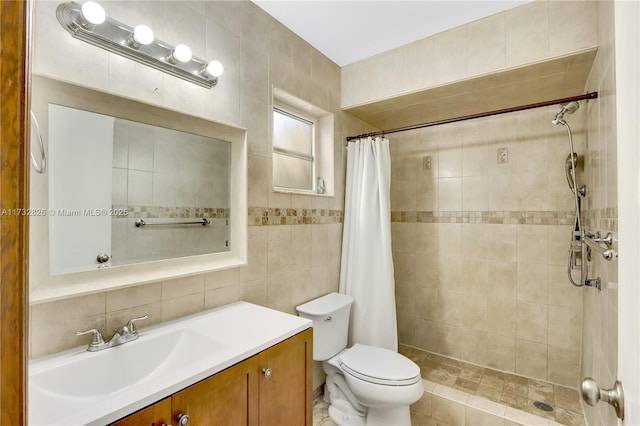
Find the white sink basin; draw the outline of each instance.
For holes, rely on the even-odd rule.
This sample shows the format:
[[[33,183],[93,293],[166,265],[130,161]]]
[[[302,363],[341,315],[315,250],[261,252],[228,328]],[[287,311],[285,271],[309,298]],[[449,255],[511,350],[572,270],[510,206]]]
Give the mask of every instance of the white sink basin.
[[[69,362],[54,366],[50,369],[36,373],[30,377],[30,384],[36,389],[53,394],[58,397],[87,398],[106,397],[110,394],[123,391],[134,385],[150,380],[161,374],[166,374],[197,361],[208,354],[222,349],[226,346],[196,332],[186,329],[181,329],[162,334],[143,336],[134,341],[87,355],[81,359],[69,359]],[[197,352],[192,348],[198,348]]]
[[[312,321],[244,302],[238,302],[177,320],[142,329],[138,340],[97,352],[87,352],[85,346],[31,361],[29,365],[29,426],[76,425],[104,425],[113,422],[223,370],[311,326]]]

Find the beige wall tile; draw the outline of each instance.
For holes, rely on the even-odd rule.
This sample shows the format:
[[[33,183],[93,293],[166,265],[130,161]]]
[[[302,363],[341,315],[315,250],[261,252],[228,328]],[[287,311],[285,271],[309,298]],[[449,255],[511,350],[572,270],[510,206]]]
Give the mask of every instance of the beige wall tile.
[[[411,254],[393,253],[394,269],[394,275],[396,283],[405,284],[415,284],[416,280],[416,256]]]
[[[580,379],[580,350],[559,348],[553,346],[549,346],[548,359],[548,381],[571,387],[577,387]],[[577,345],[572,348],[577,348]]]
[[[267,306],[267,295],[268,283],[266,278],[252,281],[242,282],[239,286],[239,300],[247,301],[248,302],[263,306]]]
[[[549,54],[549,10],[548,2],[544,1],[532,2],[517,8],[506,11],[506,62],[507,66],[519,65],[541,59]]]
[[[462,79],[467,76],[467,26],[460,26],[453,29],[445,31],[434,36],[435,83],[440,83]]]
[[[416,254],[433,256],[431,255],[437,255],[439,244],[439,224],[419,223],[415,227],[415,250]]]
[[[200,292],[163,300],[162,303],[162,321],[169,321],[175,319],[204,310],[204,291],[200,291]]]
[[[526,340],[516,339],[516,369],[515,371],[517,374],[542,380],[547,380],[547,370],[548,362],[547,358],[548,354],[548,346],[545,344],[527,341]]]
[[[484,331],[465,329],[461,329],[461,335],[462,339],[460,347],[460,358],[471,363],[481,365],[486,365],[487,359],[487,333]]]
[[[598,43],[597,2],[593,1],[567,2],[559,2],[551,1],[549,4],[549,33],[550,55],[556,55],[596,45]],[[571,20],[563,19],[568,16],[572,16]]]
[[[432,288],[436,288],[440,287],[439,282],[440,284],[440,257],[435,256],[418,255],[415,259],[415,283],[420,286]]]
[[[516,300],[489,297],[487,301],[487,329],[494,333],[506,336],[516,336]]]
[[[488,309],[486,296],[469,292],[459,296],[460,314],[461,324],[464,328],[485,331],[487,328],[487,323]]]
[[[106,292],[106,312],[110,312],[141,305],[145,305],[154,302],[160,301],[162,297],[162,287],[160,283],[154,283],[146,285],[117,290]]]
[[[513,262],[491,261],[491,260],[487,262],[488,268],[488,280],[487,287],[488,295],[491,296],[509,299],[516,299],[517,277],[517,263]]]
[[[283,273],[275,275],[270,275],[268,279],[267,298],[267,307],[285,312],[294,313],[291,302],[292,298],[292,286],[293,286],[291,273]]]
[[[487,258],[494,261],[506,261],[515,262],[517,259],[517,253],[516,249],[517,245],[517,229],[516,225],[486,225],[486,236],[487,240],[486,244],[487,254]]]
[[[235,302],[239,300],[239,289],[237,285],[229,285],[231,286],[213,288],[215,289],[205,291],[204,296],[204,309],[209,309],[224,305]]]
[[[548,306],[540,304],[521,302],[518,301],[516,305],[516,338],[541,343],[547,343],[548,313]]]
[[[411,223],[391,222],[392,244],[392,248],[393,252],[404,253],[416,253],[416,233],[417,223]]]
[[[516,338],[489,333],[487,335],[487,367],[509,372],[515,372],[516,366]]]
[[[476,75],[504,68],[506,63],[506,40],[505,31],[506,13],[498,13],[485,18],[472,22],[467,25],[468,44],[468,71],[469,75]]]
[[[542,304],[546,304],[548,300],[548,265],[521,263],[517,263],[517,299],[520,301],[534,302]]]
[[[488,183],[491,179],[487,176],[471,176],[462,178],[462,210],[467,211],[488,211],[489,201],[488,195],[491,190]]]
[[[438,206],[440,211],[462,211],[462,178],[441,178],[438,182]]]
[[[162,282],[162,300],[172,299],[177,297],[196,293],[200,293],[204,291],[204,275],[193,275],[195,276],[186,277]]]
[[[548,317],[549,326],[548,335],[548,343],[559,348],[574,349],[580,346],[582,330],[582,313],[580,309],[568,307],[549,306]]]
[[[429,37],[414,42],[406,46],[403,50],[405,57],[404,63],[405,67],[403,75],[405,82],[405,90],[410,91],[428,87],[434,84],[435,72],[434,47],[433,37]]]
[[[436,334],[436,344],[437,352],[443,355],[455,358],[460,358],[460,350],[462,343],[462,328],[438,323]]]
[[[415,328],[413,331],[415,344],[419,347],[431,351],[436,351],[438,342],[437,331],[437,322],[420,319],[411,320],[411,326],[415,324]]]
[[[517,263],[530,263],[542,265],[547,265],[549,257],[549,231],[547,226],[533,225],[517,225]]]

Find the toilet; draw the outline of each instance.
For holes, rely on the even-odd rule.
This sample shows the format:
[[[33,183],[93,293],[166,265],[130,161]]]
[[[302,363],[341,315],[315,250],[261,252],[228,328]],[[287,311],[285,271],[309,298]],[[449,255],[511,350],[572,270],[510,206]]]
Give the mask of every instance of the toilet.
[[[355,425],[378,426],[411,426],[409,406],[420,399],[424,391],[419,366],[399,353],[383,348],[359,344],[347,348],[348,330],[351,306],[354,300],[351,296],[338,293],[331,293],[301,305],[296,308],[300,316],[313,321],[313,360],[322,361],[323,369],[327,375],[324,398],[330,403],[329,414],[332,420],[340,426]]]

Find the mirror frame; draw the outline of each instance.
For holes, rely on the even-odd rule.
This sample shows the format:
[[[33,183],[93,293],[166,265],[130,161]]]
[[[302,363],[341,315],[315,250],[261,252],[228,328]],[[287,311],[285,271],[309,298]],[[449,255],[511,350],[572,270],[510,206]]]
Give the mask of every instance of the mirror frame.
[[[230,233],[231,251],[131,264],[51,276],[49,265],[49,216],[45,215],[30,217],[30,255],[29,259],[30,305],[71,297],[99,292],[241,266],[247,264],[247,152],[246,129],[239,128],[94,90],[40,76],[32,75],[32,109],[38,121],[45,147],[45,151],[48,156],[48,105],[51,103],[134,121],[231,142],[230,205]],[[48,210],[48,171],[41,175],[32,171],[30,179],[31,193],[30,211]]]

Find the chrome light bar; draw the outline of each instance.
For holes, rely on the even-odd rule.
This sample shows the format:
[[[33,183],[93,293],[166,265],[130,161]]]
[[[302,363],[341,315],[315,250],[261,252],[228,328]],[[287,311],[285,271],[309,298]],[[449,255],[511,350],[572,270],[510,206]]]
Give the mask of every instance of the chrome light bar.
[[[218,76],[212,74],[208,71],[215,68],[210,66],[215,63],[218,75],[222,74],[222,65],[216,61],[209,62],[190,55],[190,50],[187,61],[176,60],[176,48],[155,38],[148,44],[137,43],[134,37],[134,29],[114,19],[103,15],[98,23],[92,23],[83,14],[83,5],[75,2],[59,4],[56,11],[57,19],[66,30],[74,37],[96,46],[180,78],[209,89],[218,83]]]

